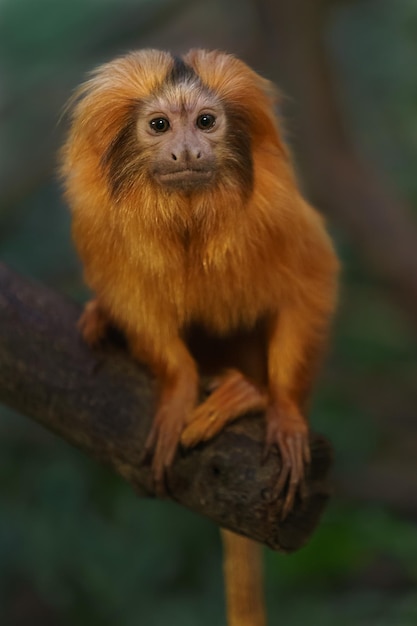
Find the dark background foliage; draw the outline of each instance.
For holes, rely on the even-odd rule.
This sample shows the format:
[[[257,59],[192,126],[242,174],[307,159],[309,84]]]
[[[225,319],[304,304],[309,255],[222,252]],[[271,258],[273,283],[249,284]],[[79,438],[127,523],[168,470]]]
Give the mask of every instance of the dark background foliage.
[[[285,94],[282,106],[287,135],[307,193],[326,214],[344,266],[341,303],[331,352],[317,392],[311,418],[315,429],[325,433],[335,444],[334,497],[318,531],[306,548],[289,557],[266,552],[269,623],[334,625],[411,625],[417,621],[417,307],[415,293],[417,245],[416,224],[417,86],[414,67],[417,61],[417,5],[411,0],[294,1],[300,14],[294,19],[290,0],[275,0],[279,21],[268,20],[273,2],[243,0],[123,0],[55,2],[51,0],[3,0],[0,6],[0,258],[10,266],[82,301],[87,296],[71,242],[69,214],[61,199],[55,170],[56,152],[66,128],[59,115],[72,90],[92,67],[132,48],[151,46],[183,51],[192,46],[219,47],[236,53],[265,75],[280,82]],[[0,623],[6,626],[104,625],[208,625],[224,624],[220,548],[215,526],[171,504],[139,500],[120,479],[28,420],[0,406]],[[337,187],[328,169],[312,172],[326,151],[342,173],[341,148],[348,146],[388,201],[371,214],[370,204],[351,202],[351,211],[340,211],[338,201],[355,189],[355,176],[346,187]],[[326,107],[326,98],[308,122],[316,98],[326,95],[321,79],[330,71],[340,125],[331,142],[316,133],[314,120]],[[309,74],[307,42],[322,41],[323,64],[317,74]],[[331,115],[320,131],[331,129]]]

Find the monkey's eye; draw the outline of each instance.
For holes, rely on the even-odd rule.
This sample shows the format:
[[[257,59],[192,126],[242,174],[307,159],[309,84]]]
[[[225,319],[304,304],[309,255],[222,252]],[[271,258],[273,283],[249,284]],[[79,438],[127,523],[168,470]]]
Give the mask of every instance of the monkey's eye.
[[[211,129],[215,125],[216,119],[214,115],[208,113],[204,113],[200,115],[199,115],[196,122],[198,127],[202,130],[207,130]]]
[[[162,118],[158,118],[152,119],[149,123],[149,125],[152,130],[157,133],[163,133],[167,131],[170,127],[170,123],[169,123],[168,119],[161,117]]]

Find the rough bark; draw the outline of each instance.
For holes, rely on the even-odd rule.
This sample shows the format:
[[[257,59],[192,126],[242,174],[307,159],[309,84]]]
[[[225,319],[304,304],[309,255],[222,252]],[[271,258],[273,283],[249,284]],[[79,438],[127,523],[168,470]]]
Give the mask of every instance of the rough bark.
[[[111,466],[142,496],[154,496],[149,465],[142,461],[144,443],[152,418],[155,401],[155,385],[147,370],[131,360],[122,346],[110,341],[100,349],[92,351],[81,341],[76,328],[80,307],[43,286],[24,280],[0,264],[0,400],[37,421],[89,455]],[[280,521],[281,499],[273,501],[271,493],[280,471],[280,458],[277,452],[262,465],[263,420],[258,416],[249,416],[239,420],[211,442],[188,452],[180,451],[172,467],[168,481],[171,498],[192,510],[208,517],[221,526],[246,535],[279,550],[292,551],[304,544],[316,525],[328,497],[327,475],[331,460],[331,449],[326,440],[319,435],[311,435],[312,463],[308,478],[309,496],[303,501],[297,501],[294,510],[284,522]]]

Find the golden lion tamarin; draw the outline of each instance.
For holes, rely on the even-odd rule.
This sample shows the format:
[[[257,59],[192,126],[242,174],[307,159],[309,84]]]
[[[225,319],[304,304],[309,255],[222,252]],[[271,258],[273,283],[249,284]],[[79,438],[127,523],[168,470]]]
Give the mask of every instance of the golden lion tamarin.
[[[230,421],[251,410],[265,409],[266,449],[278,445],[284,465],[276,489],[284,496],[283,515],[291,509],[298,490],[302,493],[305,464],[310,460],[306,406],[335,304],[337,261],[321,217],[301,196],[273,109],[275,96],[273,86],[232,55],[214,51],[192,50],[182,58],[151,49],[126,55],[98,68],[74,97],[71,131],[63,151],[62,171],[65,181],[66,197],[72,209],[74,239],[85,268],[85,279],[95,294],[80,320],[81,333],[90,345],[100,340],[110,323],[123,331],[133,357],[148,364],[160,383],[159,403],[147,444],[156,488],[163,492],[167,473],[180,443],[187,448],[214,436]],[[233,588],[228,591],[229,624],[243,626],[265,623],[260,601],[244,600],[244,587],[239,598]],[[253,544],[226,531],[227,551],[252,561]],[[211,395],[196,407],[200,372],[214,375]],[[239,578],[238,586],[249,584],[242,566],[234,567],[235,555],[225,568],[229,579]]]

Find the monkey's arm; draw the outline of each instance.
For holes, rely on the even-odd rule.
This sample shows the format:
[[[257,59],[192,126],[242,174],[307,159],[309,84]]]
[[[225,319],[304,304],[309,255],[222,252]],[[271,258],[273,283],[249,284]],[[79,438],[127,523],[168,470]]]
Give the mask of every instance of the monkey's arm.
[[[268,367],[270,402],[266,412],[266,448],[267,452],[275,444],[279,447],[283,461],[282,470],[276,488],[277,494],[281,493],[288,481],[288,490],[283,515],[287,514],[293,506],[294,498],[298,488],[303,488],[305,465],[310,462],[310,456],[307,418],[303,410],[305,404],[300,397],[300,390],[306,391],[311,384],[323,341],[313,337],[313,331],[309,327],[305,313],[287,306],[270,322],[270,330],[268,356]]]
[[[199,378],[196,365],[184,342],[174,333],[165,337],[161,343],[157,342],[154,338],[142,333],[129,332],[128,337],[129,348],[132,355],[140,361],[147,363],[157,378],[159,386],[159,397],[156,412],[145,446],[145,454],[152,458],[152,469],[157,493],[164,494],[166,490],[165,479],[176,453],[182,432],[197,402]]]
[[[309,431],[306,413],[313,385],[326,347],[330,321],[335,306],[337,261],[328,240],[324,239],[322,247],[318,246],[308,266],[309,259],[305,259],[305,272],[289,286],[288,297],[283,299],[283,303],[279,310],[269,321],[268,336],[268,382],[270,402],[266,412],[266,445],[269,450],[274,443],[279,447],[283,461],[283,468],[277,484],[277,493],[281,493],[288,480],[287,497],[283,512],[284,516],[291,510],[297,490],[304,492],[305,465],[310,462]]]
[[[197,367],[186,346],[175,331],[163,332],[169,324],[163,324],[164,318],[160,315],[161,328],[149,330],[144,328],[136,329],[132,325],[125,334],[130,352],[138,362],[147,364],[159,382],[159,398],[156,413],[145,446],[145,456],[151,458],[156,492],[163,494],[166,489],[165,482],[166,474],[174,458],[182,431],[197,401],[198,391],[198,376]],[[97,297],[87,303],[78,324],[84,339],[90,346],[98,345],[114,321],[110,319]]]

